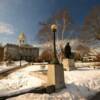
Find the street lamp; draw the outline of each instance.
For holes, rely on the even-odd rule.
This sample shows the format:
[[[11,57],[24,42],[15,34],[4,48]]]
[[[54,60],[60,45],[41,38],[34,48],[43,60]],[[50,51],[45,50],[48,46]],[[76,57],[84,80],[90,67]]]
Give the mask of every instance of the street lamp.
[[[21,45],[19,45],[19,54],[20,66],[21,68],[21,62],[22,58],[21,53]]]
[[[52,63],[55,64],[59,64],[59,63],[56,52],[56,35],[55,34],[57,30],[57,25],[56,24],[52,24],[51,26],[51,30],[53,33],[53,54],[54,52],[53,57]]]

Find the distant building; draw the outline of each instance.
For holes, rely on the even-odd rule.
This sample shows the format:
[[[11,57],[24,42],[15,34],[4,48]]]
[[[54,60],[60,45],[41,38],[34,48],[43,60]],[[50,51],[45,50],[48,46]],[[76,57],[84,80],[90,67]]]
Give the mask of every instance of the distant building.
[[[94,50],[91,49],[89,53],[88,51],[88,53],[84,55],[83,60],[84,61],[96,61],[96,57],[98,53]]]
[[[23,45],[19,46],[14,44],[8,44],[4,46],[4,60],[21,60],[19,59],[29,61],[34,61],[39,55],[39,48],[33,47],[29,45]]]

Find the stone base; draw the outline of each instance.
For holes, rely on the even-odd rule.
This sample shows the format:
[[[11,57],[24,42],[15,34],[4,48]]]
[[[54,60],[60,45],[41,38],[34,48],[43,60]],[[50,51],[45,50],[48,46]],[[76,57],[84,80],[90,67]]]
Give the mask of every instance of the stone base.
[[[62,63],[63,65],[64,70],[68,70],[68,71],[77,69],[75,67],[74,59],[63,59]]]
[[[48,67],[48,74],[47,72],[48,78],[48,86],[52,86],[53,84],[55,87],[55,91],[57,91],[63,88],[65,88],[64,75],[63,66],[60,64],[49,64]]]

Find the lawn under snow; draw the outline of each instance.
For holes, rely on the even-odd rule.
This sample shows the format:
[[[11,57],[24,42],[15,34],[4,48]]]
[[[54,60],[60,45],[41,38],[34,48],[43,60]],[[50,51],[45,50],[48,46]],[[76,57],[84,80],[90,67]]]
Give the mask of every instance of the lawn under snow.
[[[66,83],[67,89],[65,90],[68,90],[72,95],[76,97],[79,96],[83,97],[87,97],[94,94],[95,93],[100,91],[100,70],[96,70],[85,68],[84,69],[80,69],[75,71],[65,72],[65,81],[67,84]],[[75,100],[77,100],[76,98]]]
[[[41,67],[39,66],[28,66],[30,67],[26,67],[19,70],[10,74],[6,77],[1,79],[0,82],[0,93],[2,93],[2,94],[6,92],[6,91],[19,90],[20,90],[32,87],[36,87],[41,86],[44,82],[45,81],[40,79],[36,77],[35,77],[30,74],[31,72],[36,71],[36,68],[40,69],[37,67]]]
[[[8,65],[4,62],[3,61],[0,65],[0,72],[2,72],[2,71],[10,69],[16,67],[20,65],[20,62],[19,61],[13,62],[13,64],[9,65]],[[21,65],[24,65],[28,63],[25,61],[21,61]]]
[[[64,73],[65,75],[66,89],[63,89],[61,92],[50,94],[51,95],[47,94],[42,94],[42,95],[40,94],[28,93],[24,95],[23,95],[13,98],[7,100],[86,100],[87,97],[90,96],[94,95],[96,92],[100,91],[100,70],[87,69],[87,68],[85,69],[84,67],[84,70],[82,69],[74,71],[65,71]]]
[[[55,100],[85,100],[87,97],[92,95],[99,91],[100,91],[100,69],[95,69],[95,70],[92,68],[82,67],[84,68],[79,68],[78,70],[70,71],[66,71],[64,72],[65,78],[66,88],[61,91],[57,93],[50,94],[40,94],[28,93],[24,95],[19,96],[14,98],[8,99],[11,100],[50,100],[48,99]],[[27,88],[35,87],[40,86],[45,83],[46,83],[46,81],[45,79],[34,76],[34,70],[35,72],[41,70],[41,67],[38,65],[32,65],[25,68],[24,68],[12,73],[7,77],[0,80],[0,93],[5,93],[7,91],[16,90],[20,89],[19,90]],[[33,74],[29,74],[32,73],[33,73]],[[79,66],[79,63],[78,64]],[[47,67],[46,68],[47,70]]]

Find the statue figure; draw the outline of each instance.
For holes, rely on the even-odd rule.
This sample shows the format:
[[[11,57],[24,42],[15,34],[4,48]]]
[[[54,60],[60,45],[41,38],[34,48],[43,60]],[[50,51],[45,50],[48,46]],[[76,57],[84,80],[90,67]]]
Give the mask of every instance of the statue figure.
[[[64,56],[67,58],[71,58],[71,48],[69,42],[65,45],[64,52]]]

